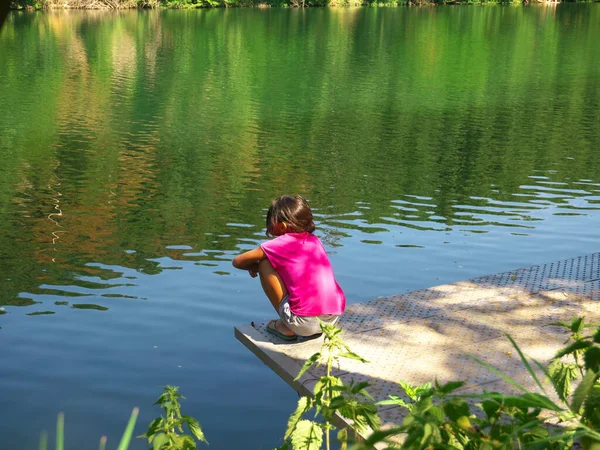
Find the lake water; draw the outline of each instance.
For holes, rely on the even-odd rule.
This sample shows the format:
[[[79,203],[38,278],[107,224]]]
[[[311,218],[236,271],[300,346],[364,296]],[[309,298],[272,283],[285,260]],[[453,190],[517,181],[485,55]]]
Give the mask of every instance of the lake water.
[[[264,240],[264,215],[271,199],[285,193],[300,193],[310,200],[337,277],[350,303],[598,251],[600,232],[600,4],[589,5],[257,10],[11,13],[0,34],[0,132],[1,296],[0,434],[6,449],[36,449],[40,430],[53,430],[58,411],[66,413],[66,437],[69,449],[96,448],[100,435],[108,434],[108,448],[115,448],[133,406],[141,406],[136,435],[161,411],[152,405],[164,384],[178,385],[187,398],[182,410],[198,418],[213,449],[268,449],[279,444],[297,395],[233,337],[233,325],[275,317],[256,280],[231,268],[232,257]],[[140,439],[131,448],[147,448]]]

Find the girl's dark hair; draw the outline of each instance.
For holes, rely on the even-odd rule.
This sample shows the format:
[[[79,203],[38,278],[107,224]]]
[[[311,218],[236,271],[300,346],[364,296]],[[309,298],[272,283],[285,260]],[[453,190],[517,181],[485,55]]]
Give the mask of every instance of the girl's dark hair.
[[[266,234],[270,237],[274,236],[273,232],[274,228],[277,223],[285,222],[287,226],[288,232],[307,232],[312,233],[315,229],[315,225],[313,221],[312,211],[304,198],[298,195],[293,196],[285,195],[272,201],[266,216]]]

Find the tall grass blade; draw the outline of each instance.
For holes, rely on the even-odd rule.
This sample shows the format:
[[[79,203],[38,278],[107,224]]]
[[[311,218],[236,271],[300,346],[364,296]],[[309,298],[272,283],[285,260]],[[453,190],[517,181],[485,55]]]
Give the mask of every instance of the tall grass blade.
[[[564,398],[561,394],[561,390],[559,386],[552,376],[549,371],[545,366],[535,359],[532,358],[532,361],[535,363],[537,367],[541,369],[547,378],[548,379],[549,379],[553,386],[556,393],[564,404],[568,407],[568,404],[566,398]]]
[[[585,429],[585,435],[594,439],[600,441],[600,433],[594,429],[590,428],[584,424],[580,424],[580,429],[581,427],[584,431]]]
[[[471,359],[489,370],[502,378],[503,380],[512,385],[521,391],[527,393],[527,389],[508,376],[504,374],[497,369],[471,355],[466,355]]]
[[[64,413],[59,413],[57,418],[56,439],[56,450],[64,450]]]
[[[504,333],[511,342],[513,346],[517,351],[523,363],[533,379],[544,394],[546,393],[541,383],[527,360],[519,347],[512,337],[508,333]]]
[[[48,435],[46,431],[43,431],[40,437],[39,450],[47,450],[48,440]]]
[[[105,450],[106,448],[107,437],[106,436],[102,436],[100,439],[99,450]]]
[[[127,450],[133,433],[138,414],[139,414],[139,408],[135,407],[133,410],[128,423],[125,431],[118,447],[117,450]]]

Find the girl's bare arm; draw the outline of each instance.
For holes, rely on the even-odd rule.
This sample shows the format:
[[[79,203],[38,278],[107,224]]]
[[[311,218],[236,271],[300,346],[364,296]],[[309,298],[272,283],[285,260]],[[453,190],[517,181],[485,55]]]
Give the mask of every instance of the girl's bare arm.
[[[266,256],[264,252],[261,247],[257,247],[257,248],[246,252],[239,255],[234,258],[232,262],[233,266],[238,269],[245,270],[252,272],[258,272],[258,268],[259,264]]]

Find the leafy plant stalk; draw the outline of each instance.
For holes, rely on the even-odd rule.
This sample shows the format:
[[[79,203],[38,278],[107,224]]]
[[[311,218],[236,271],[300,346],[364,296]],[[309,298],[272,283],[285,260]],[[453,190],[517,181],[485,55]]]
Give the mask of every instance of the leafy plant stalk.
[[[163,393],[154,404],[163,408],[165,414],[164,418],[162,415],[151,422],[146,432],[138,437],[147,439],[148,444],[152,444],[154,450],[189,450],[196,449],[196,440],[201,442],[208,443],[197,420],[190,416],[181,413],[181,407],[179,399],[186,399],[179,392],[179,387],[168,385],[163,387]],[[191,435],[185,434],[182,425],[186,425]]]

